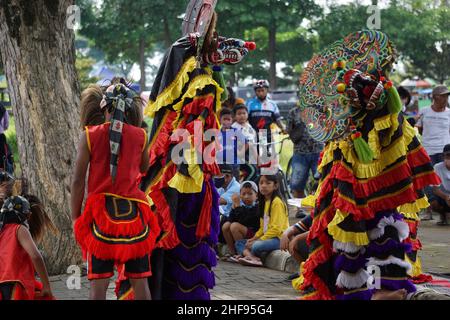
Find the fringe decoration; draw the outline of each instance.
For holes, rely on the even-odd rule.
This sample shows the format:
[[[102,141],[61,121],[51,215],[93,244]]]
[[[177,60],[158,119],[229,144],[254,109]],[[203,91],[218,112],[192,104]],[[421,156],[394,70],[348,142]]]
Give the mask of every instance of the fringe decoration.
[[[384,235],[384,230],[386,226],[391,226],[397,229],[399,237],[399,241],[401,242],[407,238],[408,238],[409,232],[409,228],[407,224],[405,222],[401,221],[397,221],[392,217],[383,217],[378,224],[378,226],[368,232],[370,241],[371,240],[375,240],[379,238]]]
[[[367,266],[373,265],[380,266],[385,266],[391,264],[393,264],[406,269],[408,273],[411,269],[411,265],[407,262],[391,255],[388,258],[383,260],[372,257],[368,259]]]
[[[361,288],[365,283],[366,285],[368,278],[369,280],[369,275],[366,270],[362,269],[361,268],[358,272],[354,273],[350,273],[345,271],[341,271],[338,276],[337,278],[336,285],[340,288],[350,289],[354,289]]]
[[[362,137],[363,136],[361,136],[353,138],[353,141],[354,149],[357,155],[359,160],[363,163],[367,164],[372,162],[374,158],[374,153],[371,149],[369,145]]]
[[[165,276],[169,279],[175,279],[180,286],[184,288],[192,288],[198,285],[201,285],[207,288],[212,289],[215,285],[215,279],[214,274],[206,265],[202,264],[198,264],[191,267],[184,266],[180,261],[177,262],[172,262],[169,267],[166,265],[164,272]]]
[[[126,261],[142,257],[147,254],[151,253],[155,246],[156,238],[160,233],[160,229],[156,217],[147,205],[140,203],[136,203],[144,218],[142,222],[138,217],[137,224],[141,225],[139,231],[135,225],[120,224],[116,225],[106,220],[105,195],[94,195],[88,198],[83,214],[75,221],[74,228],[75,237],[84,252],[89,252],[101,259],[108,260],[114,260],[120,263],[125,263]],[[94,223],[98,223],[99,228],[104,232],[112,236],[131,236],[140,232],[145,226],[149,226],[149,233],[147,237],[139,242],[127,244],[111,244],[101,241],[93,235],[92,228]]]
[[[412,250],[412,246],[410,244],[406,243],[400,243],[396,241],[393,239],[388,239],[385,243],[381,244],[376,243],[375,241],[372,241],[369,245],[367,249],[367,255],[370,256],[379,256],[388,252],[391,252],[400,250],[406,252],[404,253],[409,252]]]
[[[355,257],[348,256],[345,254],[340,254],[336,259],[334,265],[335,269],[339,271],[344,271],[350,273],[355,273],[359,271],[357,270],[363,269],[365,268],[367,259],[365,258],[363,254],[359,254]]]
[[[333,243],[333,249],[336,251],[342,251],[348,253],[353,254],[360,251],[364,252],[364,247],[362,246],[355,245],[355,244],[350,242],[346,243],[338,241],[339,240],[334,240]]]
[[[337,240],[342,243],[352,243],[358,246],[363,246],[368,244],[369,242],[366,232],[352,232],[346,231],[340,228],[339,225],[349,214],[343,212],[338,209],[335,214],[334,218],[328,225],[328,232],[333,238],[333,239]]]
[[[398,114],[402,109],[402,103],[399,95],[397,90],[394,86],[390,86],[387,90],[386,88],[387,94],[387,105],[388,109],[391,114]]]

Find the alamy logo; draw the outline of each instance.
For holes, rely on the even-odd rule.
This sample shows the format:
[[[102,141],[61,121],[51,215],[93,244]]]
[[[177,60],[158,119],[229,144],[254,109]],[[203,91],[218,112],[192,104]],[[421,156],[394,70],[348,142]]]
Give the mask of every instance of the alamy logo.
[[[381,29],[381,18],[380,9],[375,5],[369,5],[367,9],[367,14],[371,14],[368,18],[366,24],[366,25],[368,29],[377,30]]]
[[[70,274],[66,282],[67,288],[70,290],[80,290],[81,288],[81,270],[79,266],[75,265],[70,265],[67,270],[67,274]]]
[[[67,8],[66,13],[66,26],[68,29],[75,30],[79,30],[81,26],[81,11],[79,6],[75,5],[72,5]]]

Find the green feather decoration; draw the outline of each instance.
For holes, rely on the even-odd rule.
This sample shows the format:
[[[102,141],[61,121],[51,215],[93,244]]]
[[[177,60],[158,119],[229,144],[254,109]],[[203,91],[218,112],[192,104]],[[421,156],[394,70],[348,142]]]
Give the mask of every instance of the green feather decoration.
[[[372,162],[374,158],[374,154],[367,142],[360,136],[361,137],[353,138],[353,143],[355,151],[359,159],[362,163],[368,163]]]
[[[228,90],[227,92],[225,81],[223,76],[222,69],[220,66],[213,66],[213,73],[212,75],[214,80],[218,83],[220,87],[224,90],[221,95],[221,99],[220,99],[222,102],[228,99]]]
[[[397,89],[393,86],[391,86],[391,87],[387,89],[387,101],[388,109],[391,114],[399,114],[402,109],[402,103],[399,95]]]

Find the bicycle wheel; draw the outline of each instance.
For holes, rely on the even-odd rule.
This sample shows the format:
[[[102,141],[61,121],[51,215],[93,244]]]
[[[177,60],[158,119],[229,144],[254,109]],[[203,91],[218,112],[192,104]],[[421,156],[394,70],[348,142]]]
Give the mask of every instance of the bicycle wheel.
[[[280,191],[284,196],[286,200],[292,198],[291,191],[290,193],[290,188],[285,175],[283,171],[280,169],[278,173],[279,174],[281,179],[280,184]]]

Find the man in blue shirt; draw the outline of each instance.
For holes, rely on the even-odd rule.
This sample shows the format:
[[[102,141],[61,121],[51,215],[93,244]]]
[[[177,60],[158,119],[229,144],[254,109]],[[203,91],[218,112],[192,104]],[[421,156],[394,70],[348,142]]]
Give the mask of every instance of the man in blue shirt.
[[[231,211],[232,205],[232,196],[236,193],[240,193],[240,184],[233,175],[233,168],[229,165],[224,164],[219,166],[223,177],[216,178],[214,179],[216,187],[220,197],[219,202],[219,209],[222,216],[226,218],[228,217]]]

